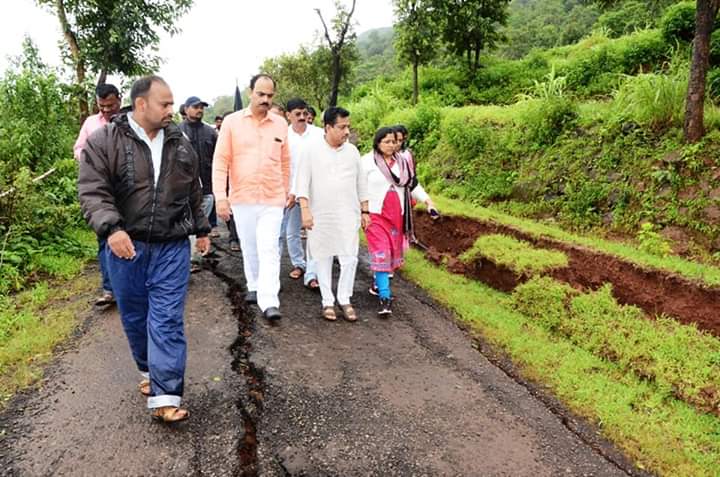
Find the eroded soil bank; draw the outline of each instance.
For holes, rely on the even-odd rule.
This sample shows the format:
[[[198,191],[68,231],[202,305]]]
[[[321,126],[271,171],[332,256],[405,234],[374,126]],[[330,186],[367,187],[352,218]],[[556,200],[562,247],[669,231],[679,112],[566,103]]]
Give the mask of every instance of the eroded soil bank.
[[[529,278],[513,272],[486,259],[481,259],[468,264],[461,263],[457,257],[470,247],[479,236],[489,234],[504,234],[529,242],[536,247],[563,251],[570,261],[567,267],[553,271],[548,274],[579,289],[597,289],[605,283],[612,283],[613,294],[620,303],[638,306],[651,316],[665,314],[685,324],[693,323],[716,336],[720,336],[720,287],[709,287],[668,272],[645,268],[604,253],[546,238],[537,238],[511,227],[488,222],[482,222],[465,217],[443,216],[434,222],[425,212],[416,211],[415,218],[416,235],[420,242],[427,247],[426,256],[437,263],[445,262],[450,270],[480,280],[494,288],[507,292]]]

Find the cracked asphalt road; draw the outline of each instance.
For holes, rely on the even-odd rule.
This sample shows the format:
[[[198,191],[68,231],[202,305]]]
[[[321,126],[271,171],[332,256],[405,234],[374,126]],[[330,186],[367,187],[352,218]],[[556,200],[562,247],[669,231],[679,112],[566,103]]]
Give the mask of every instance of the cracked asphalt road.
[[[189,346],[185,402],[192,413],[190,421],[172,428],[152,422],[136,387],[138,380],[116,310],[90,314],[83,334],[55,358],[39,388],[17,396],[0,416],[0,475],[139,475],[386,476],[596,476],[641,475],[613,448],[595,437],[587,444],[592,428],[579,433],[571,431],[572,416],[560,416],[530,387],[518,382],[480,353],[472,339],[455,325],[450,315],[402,277],[394,279],[395,313],[388,321],[375,317],[375,300],[366,293],[372,276],[363,262],[358,270],[354,301],[360,320],[356,323],[323,321],[320,317],[320,297],[287,276],[290,266],[284,262],[281,297],[282,322],[274,327],[263,321],[258,310],[241,304],[243,278],[240,253],[228,253],[221,238],[216,263],[192,277],[186,309],[186,328]]]

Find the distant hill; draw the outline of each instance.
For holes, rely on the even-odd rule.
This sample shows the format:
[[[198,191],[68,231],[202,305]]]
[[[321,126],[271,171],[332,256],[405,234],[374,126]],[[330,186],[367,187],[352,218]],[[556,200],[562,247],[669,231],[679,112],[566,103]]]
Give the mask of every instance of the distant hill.
[[[356,71],[356,79],[357,83],[362,83],[373,80],[379,76],[391,76],[399,72],[401,68],[396,59],[395,55],[395,51],[393,43],[394,31],[392,27],[384,27],[366,31],[358,35],[357,40],[357,45],[360,56],[360,63]]]

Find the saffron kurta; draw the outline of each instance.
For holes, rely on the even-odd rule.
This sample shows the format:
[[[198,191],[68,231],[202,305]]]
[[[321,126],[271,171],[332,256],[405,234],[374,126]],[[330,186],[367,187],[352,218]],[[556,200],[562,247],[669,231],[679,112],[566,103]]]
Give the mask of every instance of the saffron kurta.
[[[360,154],[355,146],[347,142],[338,148],[333,148],[326,142],[324,137],[320,137],[310,143],[303,149],[298,166],[297,181],[297,198],[308,198],[310,211],[313,217],[314,226],[307,235],[308,254],[312,259],[334,256],[357,255],[359,247],[360,209],[360,202],[367,200],[367,177],[361,173]]]

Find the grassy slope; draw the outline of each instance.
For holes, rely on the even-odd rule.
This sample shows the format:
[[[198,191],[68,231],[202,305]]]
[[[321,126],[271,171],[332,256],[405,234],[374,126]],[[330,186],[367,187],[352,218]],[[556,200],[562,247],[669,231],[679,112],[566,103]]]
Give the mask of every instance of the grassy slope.
[[[527,377],[546,386],[575,412],[588,418],[602,429],[602,433],[633,458],[639,467],[649,469],[662,475],[695,476],[714,476],[720,465],[720,420],[710,415],[701,413],[687,404],[672,397],[667,390],[623,370],[620,366],[602,359],[566,340],[549,333],[532,320],[513,310],[508,296],[474,281],[438,269],[425,260],[419,252],[411,249],[403,275],[425,288],[436,299],[451,308],[461,320],[489,341],[505,350]]]

